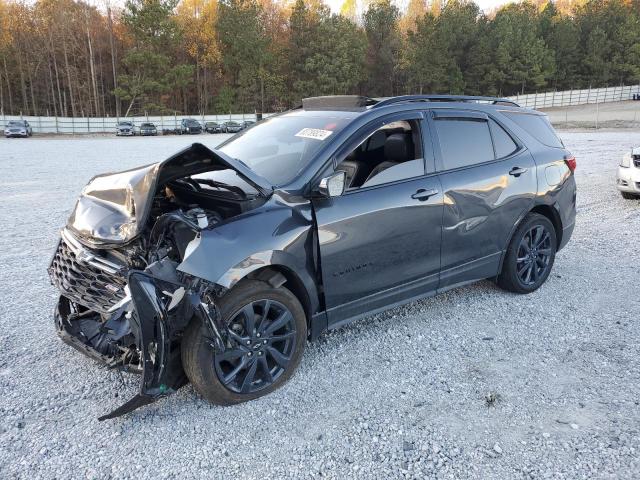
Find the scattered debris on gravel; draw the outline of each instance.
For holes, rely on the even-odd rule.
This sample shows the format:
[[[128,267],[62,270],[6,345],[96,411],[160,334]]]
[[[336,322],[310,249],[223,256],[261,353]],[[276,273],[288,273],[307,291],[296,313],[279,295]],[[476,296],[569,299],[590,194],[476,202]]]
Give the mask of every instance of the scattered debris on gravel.
[[[308,347],[298,372],[285,387],[257,401],[225,409],[207,404],[189,385],[173,396],[116,420],[99,423],[96,418],[135,394],[139,379],[104,369],[55,338],[51,315],[57,293],[49,284],[46,269],[58,234],[80,190],[92,175],[160,160],[195,140],[215,146],[220,136],[137,138],[56,138],[0,140],[1,187],[3,195],[0,276],[0,478],[309,478],[316,477],[345,478],[638,478],[640,474],[640,319],[639,268],[640,201],[623,200],[614,185],[614,174],[621,155],[640,142],[640,132],[560,133],[577,158],[578,222],[571,242],[559,255],[547,284],[527,297],[506,293],[487,281],[376,315],[325,335]]]

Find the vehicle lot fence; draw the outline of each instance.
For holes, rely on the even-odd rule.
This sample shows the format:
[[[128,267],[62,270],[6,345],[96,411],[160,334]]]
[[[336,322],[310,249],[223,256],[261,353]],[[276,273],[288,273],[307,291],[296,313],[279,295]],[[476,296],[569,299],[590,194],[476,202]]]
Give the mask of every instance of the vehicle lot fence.
[[[160,116],[114,117],[95,118],[91,117],[65,117],[6,115],[0,112],[0,121],[3,126],[10,120],[26,119],[36,133],[82,134],[93,133],[115,133],[116,124],[120,120],[125,120],[133,121],[136,127],[147,122],[154,123],[158,129],[158,133],[177,129],[182,119],[187,118],[194,118],[203,124],[210,121],[221,122],[232,120],[240,121],[247,120],[256,120],[256,114],[198,115],[170,115]],[[535,94],[517,95],[509,98],[524,107],[539,109],[625,101],[636,98],[640,99],[640,84],[634,85],[602,88],[547,92]],[[263,114],[263,118],[267,117],[273,114]]]
[[[533,94],[519,95],[508,97],[523,107],[538,109],[579,105],[592,104],[633,100],[635,95],[640,95],[640,84],[635,85],[588,89],[561,91],[557,91]]]

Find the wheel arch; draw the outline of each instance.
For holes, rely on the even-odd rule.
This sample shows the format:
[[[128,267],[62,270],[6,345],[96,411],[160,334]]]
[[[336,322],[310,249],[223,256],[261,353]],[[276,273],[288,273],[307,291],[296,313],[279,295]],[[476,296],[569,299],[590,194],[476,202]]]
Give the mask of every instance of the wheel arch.
[[[311,299],[309,293],[302,280],[295,271],[284,265],[279,264],[275,264],[260,268],[249,273],[243,278],[263,281],[270,284],[274,288],[285,286],[300,302],[306,314],[308,327],[309,325],[314,312]]]
[[[562,241],[563,229],[562,221],[558,212],[553,206],[543,204],[534,206],[528,213],[536,213],[544,216],[551,221],[554,227],[556,235],[556,241],[557,243],[556,248],[560,247]]]
[[[533,206],[520,216],[513,226],[509,234],[501,256],[498,272],[502,272],[503,264],[506,255],[507,249],[514,235],[524,218],[531,213],[537,213],[547,218],[553,224],[556,235],[556,248],[558,248],[561,244],[563,232],[563,227],[561,218],[555,206],[544,204],[538,204]]]

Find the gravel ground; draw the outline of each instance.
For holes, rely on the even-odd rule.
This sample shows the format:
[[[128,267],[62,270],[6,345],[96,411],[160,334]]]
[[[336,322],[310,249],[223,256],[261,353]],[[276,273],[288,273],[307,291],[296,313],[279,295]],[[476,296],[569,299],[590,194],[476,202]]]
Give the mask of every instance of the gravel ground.
[[[549,282],[529,296],[508,295],[487,281],[377,315],[330,333],[308,347],[298,372],[285,387],[263,399],[225,409],[206,404],[189,385],[174,395],[117,420],[98,423],[96,418],[136,394],[137,377],[110,372],[58,341],[50,319],[57,292],[49,285],[46,269],[59,227],[64,223],[80,189],[92,175],[162,159],[194,138],[91,138],[0,140],[1,189],[3,194],[0,276],[0,478],[302,478],[323,476],[333,478],[638,478],[640,474],[640,299],[638,288],[640,201],[624,201],[612,185],[618,159],[632,144],[640,145],[640,132],[563,133],[563,138],[578,158],[579,211],[576,231],[567,248],[559,254]],[[215,145],[219,137],[202,136],[197,139]]]

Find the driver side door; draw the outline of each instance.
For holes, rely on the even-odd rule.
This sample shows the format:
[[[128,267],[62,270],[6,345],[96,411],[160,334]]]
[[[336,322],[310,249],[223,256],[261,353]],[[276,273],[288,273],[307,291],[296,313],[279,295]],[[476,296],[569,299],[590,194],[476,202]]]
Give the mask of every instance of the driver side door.
[[[340,196],[328,198],[314,198],[313,204],[317,226],[322,277],[329,327],[335,327],[361,315],[435,293],[439,280],[443,197],[439,180],[436,174],[431,138],[421,112],[406,112],[375,121],[357,133],[342,152],[337,152],[334,169],[339,170],[341,160],[353,157],[353,150],[362,146],[372,135],[391,123],[400,121],[410,123],[415,146],[414,158],[407,158],[406,166],[420,164],[419,170],[398,166],[380,173],[379,180],[367,179],[362,185],[349,188]],[[387,157],[375,161],[392,163]]]

